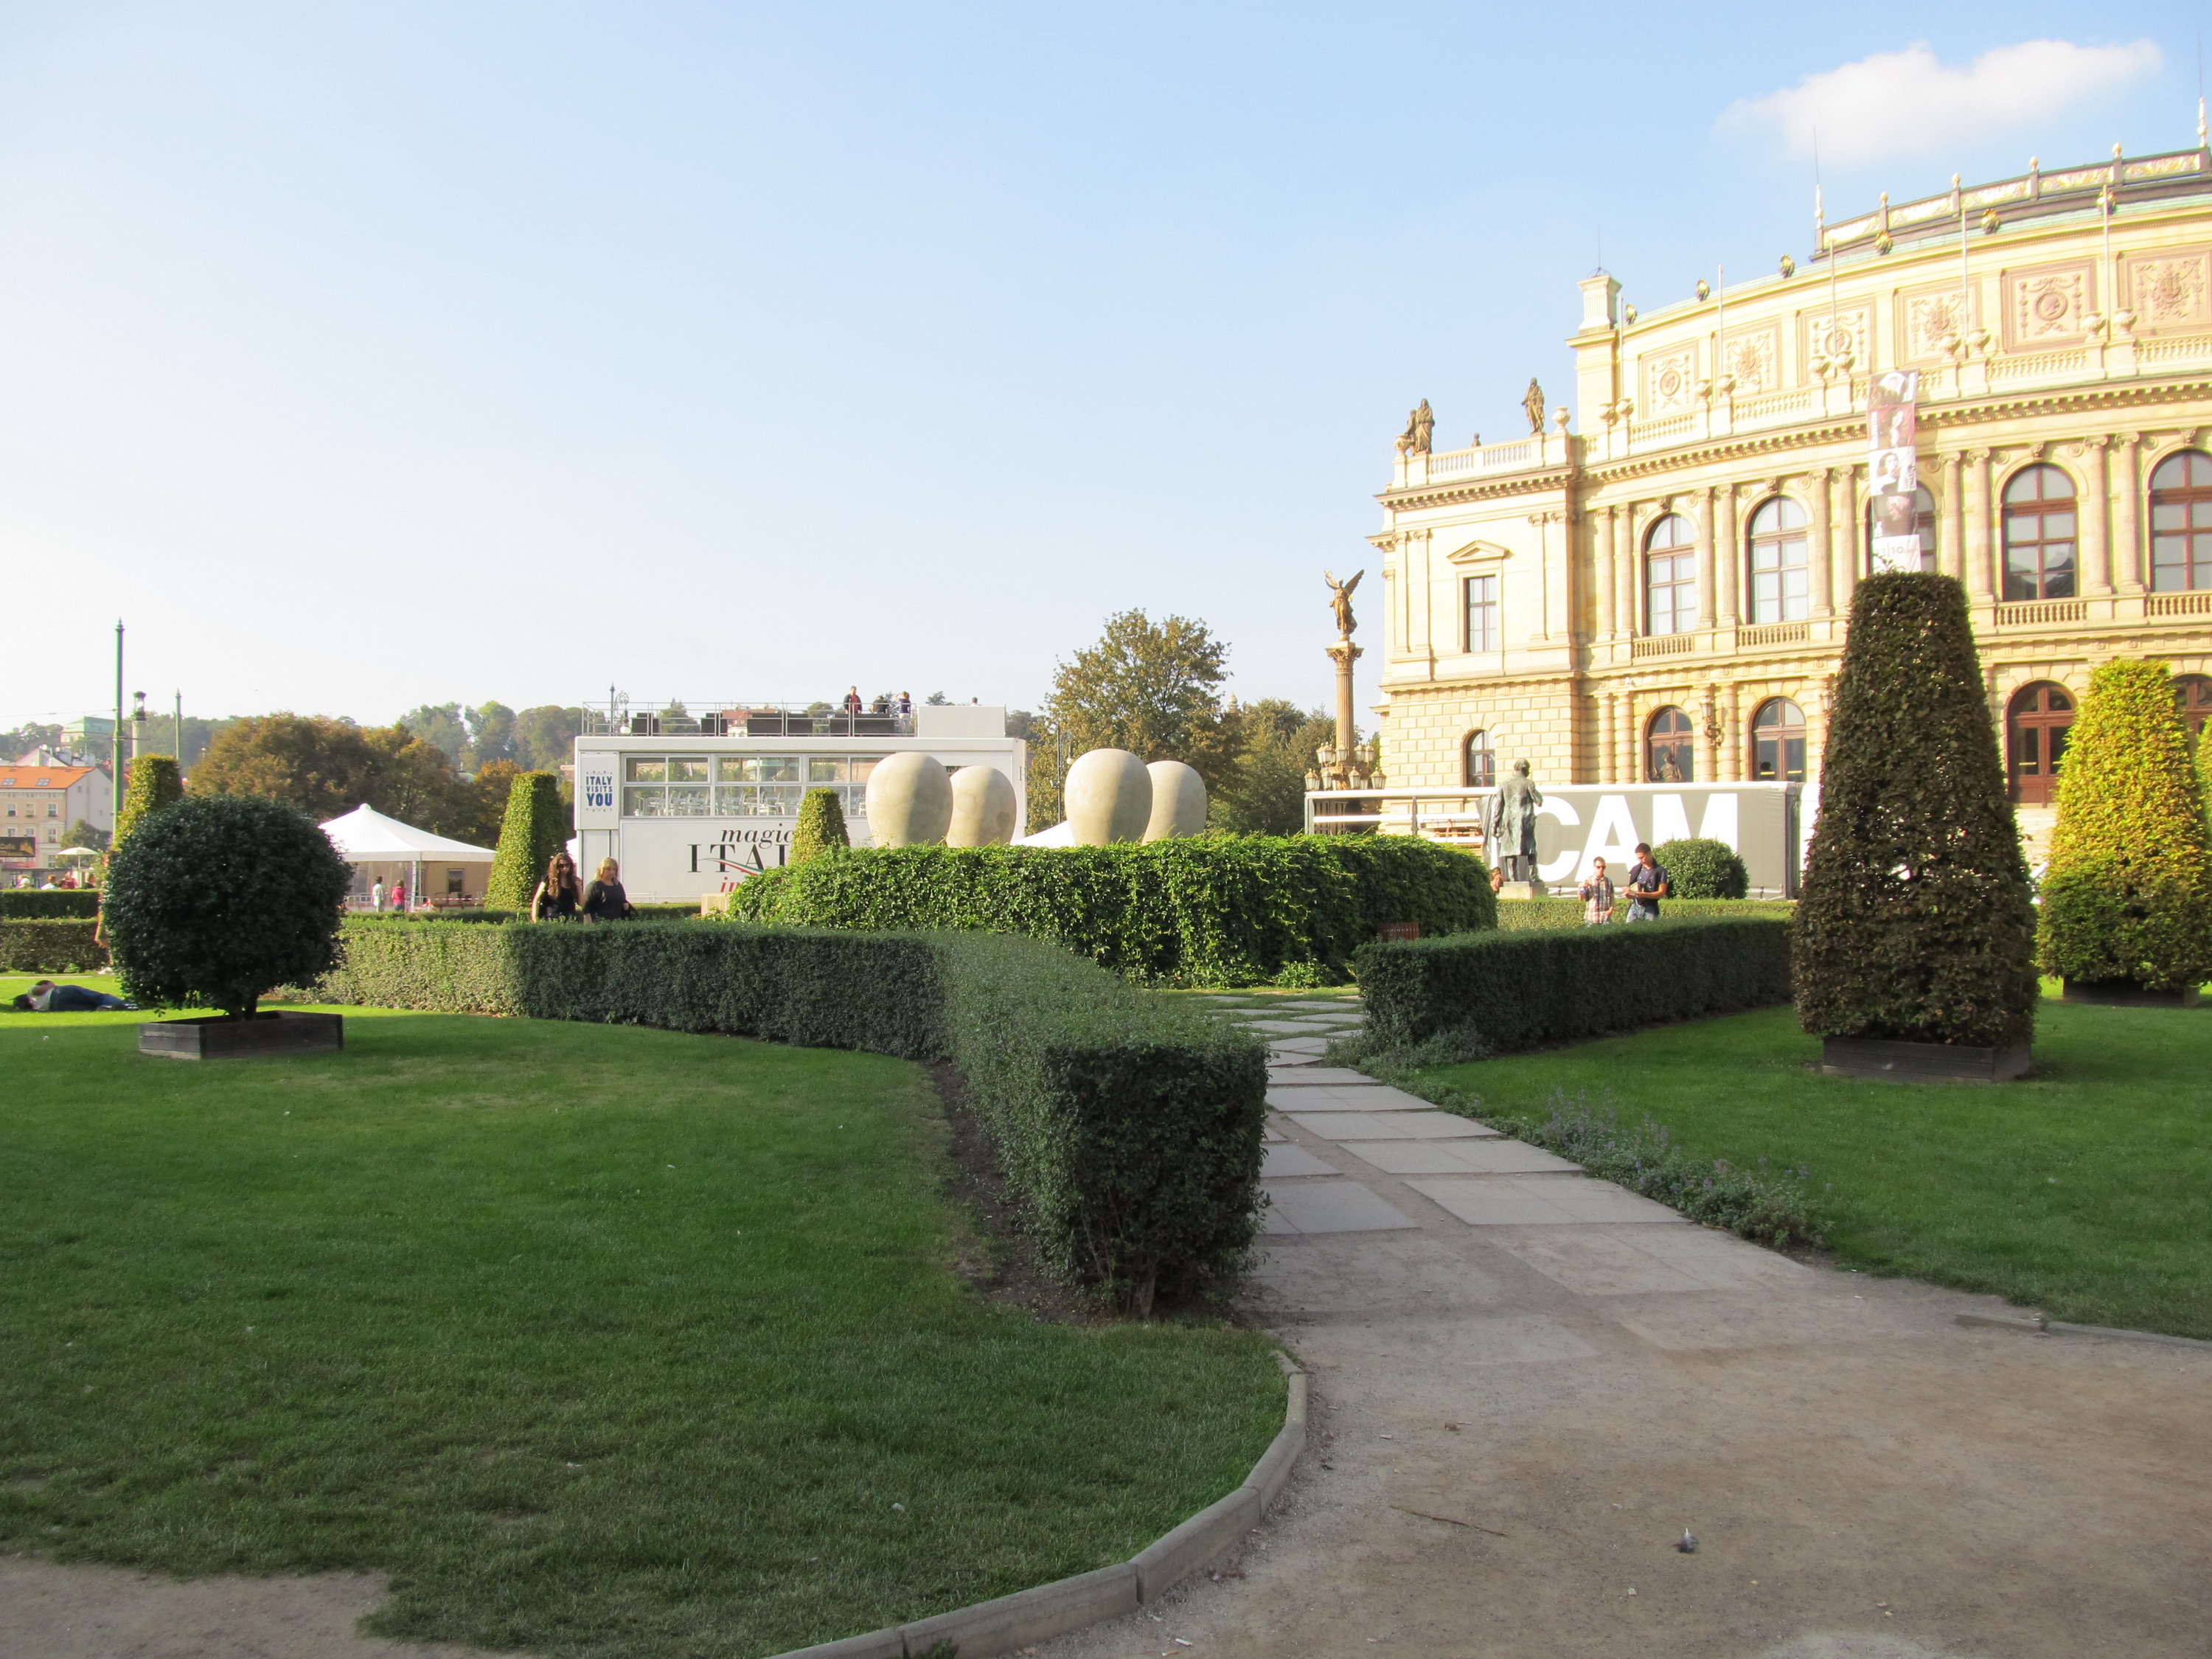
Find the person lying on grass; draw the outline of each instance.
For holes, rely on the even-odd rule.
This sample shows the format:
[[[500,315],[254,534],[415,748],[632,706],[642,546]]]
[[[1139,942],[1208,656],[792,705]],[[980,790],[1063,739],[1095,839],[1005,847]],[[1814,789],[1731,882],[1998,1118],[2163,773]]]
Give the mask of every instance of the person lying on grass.
[[[64,1012],[136,1010],[137,1005],[115,995],[78,985],[59,985],[47,978],[36,981],[27,991],[12,999],[12,1005],[17,1012]]]

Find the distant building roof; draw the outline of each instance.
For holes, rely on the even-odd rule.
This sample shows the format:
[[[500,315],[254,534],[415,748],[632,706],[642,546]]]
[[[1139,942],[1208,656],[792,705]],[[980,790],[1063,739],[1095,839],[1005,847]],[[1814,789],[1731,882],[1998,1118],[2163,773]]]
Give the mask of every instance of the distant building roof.
[[[11,763],[0,767],[0,788],[48,788],[64,791],[94,769],[89,767],[33,767]]]

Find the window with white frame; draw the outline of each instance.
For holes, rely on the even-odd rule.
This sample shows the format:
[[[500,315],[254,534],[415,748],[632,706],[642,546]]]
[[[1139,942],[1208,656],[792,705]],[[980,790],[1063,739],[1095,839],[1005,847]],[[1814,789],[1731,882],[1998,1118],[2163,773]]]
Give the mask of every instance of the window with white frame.
[[[1498,577],[1494,574],[1470,576],[1465,579],[1466,650],[1470,653],[1494,652],[1500,648]]]

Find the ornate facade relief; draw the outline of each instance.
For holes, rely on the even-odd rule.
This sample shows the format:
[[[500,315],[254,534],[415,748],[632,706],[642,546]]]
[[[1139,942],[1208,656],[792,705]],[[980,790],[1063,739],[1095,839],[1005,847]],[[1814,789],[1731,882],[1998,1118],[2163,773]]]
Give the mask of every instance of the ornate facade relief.
[[[1696,407],[1697,354],[1695,346],[1686,347],[1645,356],[1641,361],[1643,387],[1642,413],[1646,420],[1689,412]]]
[[[2084,260],[2004,272],[2002,278],[2004,335],[2007,349],[2015,351],[2061,348],[2081,343],[2086,337],[2087,319],[2097,310],[2094,262]]]
[[[1778,326],[1771,325],[1729,335],[1723,344],[1724,370],[1735,380],[1734,394],[1741,398],[1778,390],[1781,385],[1780,336]]]
[[[1805,366],[1805,378],[1813,378],[1813,365],[1822,359],[1832,363],[1849,356],[1855,369],[1863,373],[1871,368],[1872,312],[1870,307],[1856,305],[1800,316],[1800,363]]]
[[[1897,295],[1897,334],[1900,362],[1905,366],[1933,365],[1946,361],[1948,343],[1970,333],[1973,325],[1970,318],[1966,293],[1961,285],[1954,283],[1906,290]]]
[[[2212,248],[2199,247],[2130,256],[2120,283],[2135,316],[2134,331],[2138,333],[2199,331],[2212,329]]]

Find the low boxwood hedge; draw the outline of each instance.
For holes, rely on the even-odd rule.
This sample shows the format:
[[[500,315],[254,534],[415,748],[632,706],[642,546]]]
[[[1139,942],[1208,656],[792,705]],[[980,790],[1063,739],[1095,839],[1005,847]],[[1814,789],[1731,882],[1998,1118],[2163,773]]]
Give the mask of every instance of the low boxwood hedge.
[[[1046,1266],[1067,1283],[1143,1315],[1157,1297],[1225,1289],[1240,1274],[1255,1236],[1266,1085],[1264,1049],[1200,1012],[1141,994],[1066,951],[1037,940],[957,933],[859,933],[723,924],[457,927],[433,922],[348,928],[343,964],[312,993],[330,1002],[633,1024],[951,1062],[967,1082],[970,1108],[991,1139]]]
[[[100,893],[95,889],[40,889],[0,888],[0,921],[96,917]]]
[[[900,848],[836,853],[750,878],[732,896],[731,920],[857,929],[974,930],[1051,939],[1136,982],[1217,987],[1340,982],[1353,954],[1383,923],[1414,921],[1426,936],[1494,927],[1497,907],[1480,858],[1411,837],[1202,837],[1092,848]]]
[[[1356,965],[1367,1015],[1367,1041],[1383,1051],[1409,1049],[1449,1032],[1472,1032],[1492,1053],[1504,1053],[1787,1002],[1791,999],[1789,923],[1777,919],[1754,918],[1736,921],[1686,920],[1555,931],[1498,932],[1441,939],[1367,945],[1358,953]]]
[[[0,920],[0,972],[51,974],[104,971],[107,965],[107,951],[94,940],[97,921],[88,919]]]
[[[1579,928],[1583,926],[1583,906],[1580,900],[1571,896],[1498,901],[1498,926],[1501,930],[1522,931]],[[1662,903],[1662,920],[1669,921],[1743,919],[1750,916],[1786,920],[1795,912],[1793,900],[1668,900]],[[1629,904],[1623,885],[1616,881],[1618,915],[1625,917]]]

